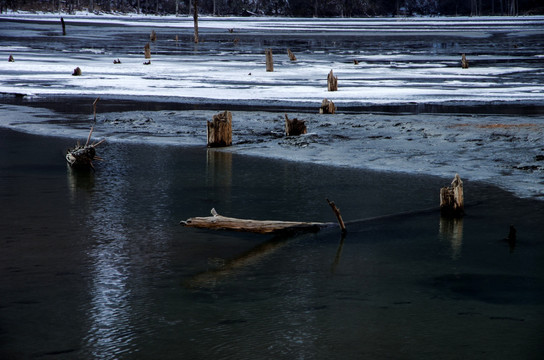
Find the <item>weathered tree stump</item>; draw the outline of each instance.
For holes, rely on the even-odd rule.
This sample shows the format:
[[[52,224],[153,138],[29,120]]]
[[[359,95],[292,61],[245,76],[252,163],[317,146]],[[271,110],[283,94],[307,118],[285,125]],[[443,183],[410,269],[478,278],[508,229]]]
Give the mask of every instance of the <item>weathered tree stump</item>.
[[[353,60],[354,64],[354,65],[358,65],[359,63],[360,62],[356,59]]]
[[[150,44],[148,43],[146,43],[146,46],[145,44],[144,49],[145,59],[150,59],[151,57]]]
[[[297,59],[295,55],[294,54],[290,49],[287,49],[287,52],[289,57],[291,61],[296,61]]]
[[[337,91],[338,89],[338,77],[333,75],[333,71],[332,68],[330,72],[328,75],[327,79],[328,91]]]
[[[285,132],[287,136],[296,136],[307,133],[307,130],[306,125],[304,120],[298,120],[297,118],[289,119],[287,114],[285,114]]]
[[[273,57],[272,50],[269,48],[265,50],[266,56],[266,71],[269,72],[273,72],[274,70]]]
[[[331,101],[327,99],[323,99],[321,106],[319,110],[320,114],[334,114],[336,110],[336,108],[335,104]]]
[[[153,29],[150,34],[150,40],[151,42],[155,42],[157,38],[156,32]]]
[[[8,62],[14,62],[14,56],[13,58],[12,54],[10,54],[8,60]]]
[[[81,76],[82,74],[82,72],[80,68],[78,67],[76,67],[73,72],[72,75],[73,76]]]
[[[207,121],[207,147],[223,147],[232,145],[232,115],[230,111],[225,111],[222,113],[220,113],[213,116],[212,121]]]
[[[442,215],[449,216],[462,216],[464,213],[464,202],[463,183],[458,174],[456,174],[452,182],[450,187],[445,187],[441,188],[440,193],[440,207]]]
[[[66,34],[66,30],[65,23],[63,17],[61,17],[60,21],[61,19],[61,21],[63,36],[67,35]]]
[[[468,59],[467,61],[466,57],[464,53],[462,54],[461,65],[463,69],[467,69],[469,68]]]

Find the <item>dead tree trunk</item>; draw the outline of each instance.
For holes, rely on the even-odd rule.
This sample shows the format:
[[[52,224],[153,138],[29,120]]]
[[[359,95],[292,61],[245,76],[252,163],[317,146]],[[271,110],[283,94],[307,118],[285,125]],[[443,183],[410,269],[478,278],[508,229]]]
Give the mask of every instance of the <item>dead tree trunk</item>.
[[[291,120],[288,117],[286,113],[285,115],[285,132],[287,136],[296,136],[307,133],[307,129],[304,120],[299,120],[295,118]]]
[[[440,193],[440,207],[442,215],[451,216],[459,216],[463,215],[464,211],[464,202],[463,183],[458,174],[456,174],[452,182],[450,187],[445,187],[441,188]]]
[[[274,70],[273,57],[272,50],[269,48],[265,50],[266,56],[266,71],[269,72],[273,72]]]
[[[295,55],[294,55],[290,49],[287,49],[288,55],[291,61],[296,61],[297,59]]]
[[[336,110],[336,108],[335,104],[331,101],[327,99],[323,99],[319,112],[321,113],[319,114],[334,114]]]
[[[146,46],[145,44],[144,49],[145,59],[150,59],[151,57],[150,44],[148,43],[146,43]]]
[[[338,89],[338,77],[333,75],[333,71],[332,68],[330,72],[328,75],[327,79],[328,91],[337,91]]]
[[[225,112],[214,115],[211,122],[207,120],[207,147],[223,147],[232,145],[232,115],[229,111],[225,111]]]
[[[462,54],[461,65],[463,69],[467,69],[469,68],[468,59],[467,61],[466,57],[464,53]]]

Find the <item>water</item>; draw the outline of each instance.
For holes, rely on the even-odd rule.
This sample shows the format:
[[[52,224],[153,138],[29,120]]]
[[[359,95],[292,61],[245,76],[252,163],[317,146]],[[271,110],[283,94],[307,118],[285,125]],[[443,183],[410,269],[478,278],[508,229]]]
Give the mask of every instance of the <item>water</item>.
[[[478,355],[485,358],[539,358],[544,352],[540,336],[544,323],[541,298],[544,293],[542,202],[515,198],[498,189],[468,181],[464,187],[471,200],[464,220],[446,221],[434,212],[348,224],[348,235],[343,241],[337,230],[289,238],[182,228],[178,222],[192,216],[206,216],[212,207],[226,216],[262,219],[335,221],[325,197],[335,200],[347,221],[436,206],[441,178],[380,173],[254,158],[197,147],[153,146],[118,143],[104,145],[99,154],[107,160],[93,173],[75,173],[64,165],[63,150],[73,145],[69,139],[26,135],[2,129],[0,145],[1,250],[0,255],[0,358],[108,359],[113,358],[325,358],[455,358]],[[517,227],[518,241],[512,250],[503,240],[511,223]],[[229,268],[220,267],[230,260]]]

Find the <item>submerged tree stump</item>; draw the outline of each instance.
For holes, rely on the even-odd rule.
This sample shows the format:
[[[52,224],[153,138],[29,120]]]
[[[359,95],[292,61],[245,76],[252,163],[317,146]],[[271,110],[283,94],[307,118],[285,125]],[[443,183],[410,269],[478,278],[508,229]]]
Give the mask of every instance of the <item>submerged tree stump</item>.
[[[78,67],[76,67],[73,72],[72,75],[73,76],[81,76],[82,74],[82,72],[80,68]]]
[[[222,113],[220,113],[213,116],[212,121],[207,121],[207,147],[223,147],[232,145],[232,115],[230,111],[225,111]]]
[[[151,44],[147,43],[146,44],[144,47],[144,51],[145,59],[150,59],[151,57],[150,45]]]
[[[464,212],[464,202],[463,183],[459,175],[456,174],[452,182],[450,187],[445,187],[441,188],[440,193],[440,207],[442,215],[449,216],[462,216]]]
[[[266,58],[266,71],[269,72],[273,72],[274,70],[273,57],[272,50],[269,48],[265,50]]]
[[[329,74],[328,73],[327,81],[328,91],[337,91],[338,89],[338,77],[333,75],[333,71],[332,68]]]
[[[325,98],[326,99],[323,99],[321,106],[319,110],[320,114],[334,114],[336,110],[336,108],[335,104],[331,101]]]
[[[296,136],[304,134],[308,133],[307,132],[307,130],[306,125],[304,120],[298,120],[297,118],[289,119],[287,114],[285,114],[285,132],[287,136]]]
[[[297,59],[295,55],[294,54],[290,49],[287,49],[287,52],[289,57],[291,61],[296,61]]]
[[[468,59],[467,61],[466,57],[464,53],[462,54],[461,65],[463,69],[467,69],[469,68]]]

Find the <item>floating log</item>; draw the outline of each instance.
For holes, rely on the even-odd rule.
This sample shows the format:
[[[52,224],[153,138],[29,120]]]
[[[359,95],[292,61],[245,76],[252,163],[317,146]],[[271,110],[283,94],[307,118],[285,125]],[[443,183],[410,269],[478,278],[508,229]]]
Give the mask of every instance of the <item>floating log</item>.
[[[151,42],[155,42],[157,38],[156,32],[153,29],[150,34],[150,40]]]
[[[8,60],[8,62],[14,62],[14,58],[13,58],[12,54],[10,54]]]
[[[230,111],[225,111],[222,113],[220,113],[213,116],[212,121],[207,121],[207,147],[223,147],[232,145],[232,115]]]
[[[336,110],[336,108],[335,104],[331,101],[325,98],[326,99],[323,99],[321,106],[319,110],[320,114],[334,114]]]
[[[145,44],[144,49],[145,59],[150,59],[151,57],[150,44],[148,43],[146,43],[146,46]]]
[[[461,65],[463,69],[467,69],[469,68],[468,59],[467,61],[466,57],[464,53],[462,54]]]
[[[440,207],[442,215],[451,216],[462,216],[464,212],[464,204],[463,183],[459,175],[456,174],[452,182],[450,187],[445,187],[441,188],[440,193]]]
[[[78,142],[76,146],[72,149],[68,150],[65,158],[70,166],[74,168],[90,169],[94,170],[93,161],[97,160],[101,161],[103,159],[96,155],[96,151],[95,148],[105,141],[104,139],[96,143],[89,144],[93,130],[92,126],[87,139],[86,145],[82,146]]]
[[[72,75],[73,76],[81,76],[82,74],[82,72],[80,68],[78,67],[76,67],[73,72]]]
[[[287,52],[289,57],[291,61],[296,61],[297,59],[295,55],[294,55],[290,49],[287,49]]]
[[[266,58],[266,71],[269,72],[273,72],[274,70],[273,57],[272,50],[269,48],[265,50]]]
[[[328,91],[337,91],[338,89],[338,77],[333,75],[333,71],[332,68],[329,74],[328,73],[327,81]]]
[[[66,32],[65,23],[63,17],[61,17],[60,21],[61,19],[61,21],[63,36],[67,35],[66,34]]]
[[[296,136],[307,133],[307,129],[304,120],[298,120],[297,118],[289,119],[287,114],[285,114],[285,132],[287,136]]]

